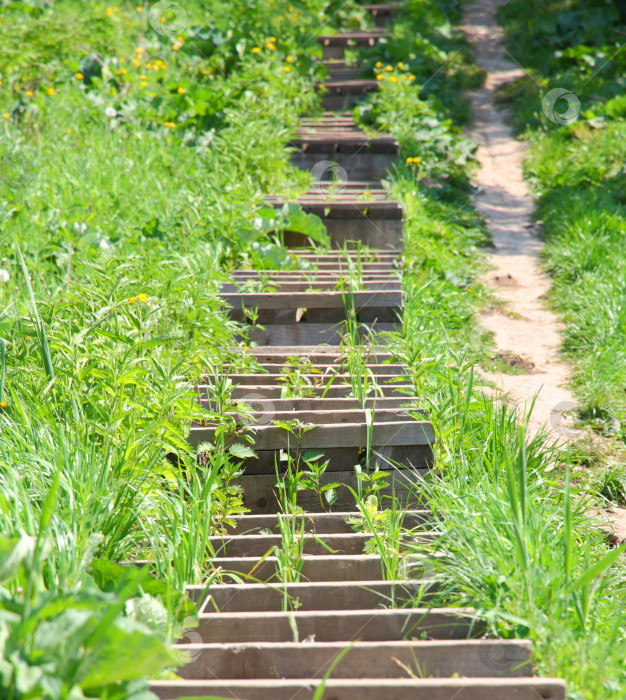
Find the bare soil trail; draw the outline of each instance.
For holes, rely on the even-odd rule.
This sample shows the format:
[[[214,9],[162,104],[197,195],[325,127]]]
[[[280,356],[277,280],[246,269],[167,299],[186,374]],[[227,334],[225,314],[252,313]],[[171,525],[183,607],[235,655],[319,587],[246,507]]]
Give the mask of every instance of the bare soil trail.
[[[465,8],[463,29],[474,48],[477,62],[487,73],[486,82],[480,89],[467,93],[475,115],[475,122],[469,134],[479,145],[477,156],[480,167],[474,178],[480,189],[473,202],[477,210],[486,220],[495,248],[490,254],[492,269],[483,281],[507,304],[502,308],[485,310],[480,317],[481,324],[494,335],[498,351],[506,357],[521,356],[528,370],[521,374],[493,373],[487,377],[496,384],[498,394],[507,396],[509,401],[522,409],[530,407],[533,397],[538,396],[531,415],[530,427],[533,434],[547,423],[554,431],[554,437],[561,440],[570,433],[563,425],[562,411],[574,406],[572,394],[565,386],[570,373],[568,366],[558,355],[561,339],[558,318],[546,308],[543,298],[550,286],[549,278],[540,270],[539,255],[542,244],[533,227],[532,213],[534,204],[523,178],[522,161],[525,145],[514,138],[511,130],[505,122],[505,113],[494,106],[493,98],[499,87],[520,77],[524,71],[508,58],[504,43],[504,33],[497,23],[497,10],[507,0],[478,0]]]

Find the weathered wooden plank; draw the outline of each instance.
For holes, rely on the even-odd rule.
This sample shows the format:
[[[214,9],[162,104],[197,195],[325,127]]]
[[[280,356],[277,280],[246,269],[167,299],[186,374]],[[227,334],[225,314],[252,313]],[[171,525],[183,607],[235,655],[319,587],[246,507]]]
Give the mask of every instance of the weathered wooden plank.
[[[367,177],[380,180],[384,179],[398,158],[398,147],[388,146],[384,151],[381,144],[377,149],[370,148],[362,139],[353,139],[348,143],[330,143],[326,140],[316,143],[312,141],[308,142],[309,148],[305,149],[292,144],[297,149],[290,155],[290,160],[295,167],[310,172],[322,159],[333,162],[345,172],[344,178],[363,178]],[[371,240],[370,245],[380,245]]]
[[[247,612],[280,611],[286,609],[315,610],[334,610],[341,609],[362,610],[370,608],[401,606],[417,597],[421,600],[425,600],[437,590],[436,581],[415,579],[402,581],[304,582],[284,584],[248,583],[216,584],[207,589],[201,586],[186,587],[186,595],[199,605],[202,613],[228,612]]]
[[[350,48],[363,49],[375,46],[377,43],[388,41],[391,37],[381,29],[375,29],[368,32],[353,32],[335,36],[318,36],[317,40],[322,46],[323,60],[339,59],[343,59],[345,54],[345,50]]]
[[[306,555],[302,557],[301,581],[318,582],[360,581],[364,580],[373,581],[383,580],[382,567],[380,557],[376,555],[344,555],[340,557],[329,555]],[[243,577],[244,582],[277,582],[277,560],[275,556],[269,556],[263,559],[246,557],[217,557],[212,560],[212,567],[216,570],[220,569],[224,574],[228,572]],[[412,578],[423,578],[423,572],[418,572]],[[404,572],[403,577],[409,578]]]
[[[255,385],[235,386],[231,391],[231,399],[251,402],[262,399],[279,399],[284,395],[285,389],[284,385]],[[405,396],[415,398],[415,388],[413,384],[400,382],[396,384],[381,384],[372,395],[392,397]],[[319,396],[323,395],[328,398],[338,398],[351,396],[353,390],[350,384],[333,384],[329,387],[321,386],[308,387],[307,392],[314,396]],[[200,394],[210,396],[212,388],[201,384],[198,388]]]
[[[294,292],[284,293],[278,292],[256,293],[220,293],[220,298],[226,303],[237,308],[242,306],[261,309],[275,309],[312,308],[330,309],[337,308],[343,309],[347,303],[351,303],[357,308],[379,307],[390,306],[401,308],[403,303],[403,295],[401,291],[372,290],[356,291],[352,290],[344,292],[336,291],[310,292]]]
[[[274,425],[259,425],[249,432],[253,441],[251,445],[254,450],[268,450],[293,449],[297,446],[304,450],[320,449],[327,447],[363,447],[369,443],[380,447],[430,445],[435,443],[435,434],[431,423],[423,420],[407,419],[376,421],[370,427],[366,419],[358,423],[355,417],[354,422],[319,424],[307,431],[303,431],[296,437],[281,427]],[[195,446],[202,442],[213,442],[216,429],[212,426],[191,426],[190,443]]]
[[[343,284],[335,279],[319,280],[307,280],[300,278],[277,278],[273,283],[275,290],[271,294],[279,293],[292,295],[297,293],[318,294],[322,292],[331,293],[340,293],[336,290],[345,286],[346,294],[351,287]],[[363,280],[358,284],[359,294],[369,291],[378,292],[384,291],[402,294],[402,281],[396,276],[392,278],[373,280]],[[240,279],[239,283],[224,283],[220,285],[220,295],[230,295],[243,296],[242,287],[249,284],[254,278]],[[254,304],[241,299],[247,305],[254,306]],[[285,308],[292,308],[291,305]],[[240,306],[238,301],[236,306]]]
[[[382,508],[389,507],[392,499],[396,500],[399,507],[412,508],[423,506],[419,482],[427,473],[428,469],[413,469],[400,472],[392,470],[386,478],[388,485],[376,493]],[[276,513],[281,510],[275,485],[276,477],[272,474],[257,474],[239,476],[235,482],[242,487],[244,504],[253,514],[268,513]],[[320,480],[321,484],[339,483],[337,490],[337,499],[333,507],[338,511],[353,510],[356,506],[354,497],[348,487],[358,494],[359,482],[353,470],[349,471],[333,471],[324,474]],[[308,490],[297,492],[297,504],[308,512],[319,512],[323,509],[318,496],[315,492]],[[418,458],[423,461],[423,456],[415,449]],[[382,466],[387,463],[381,458]]]
[[[205,643],[232,643],[249,641],[278,642],[294,641],[294,634],[291,621],[295,622],[300,639],[314,637],[316,642],[350,641],[358,637],[362,641],[382,641],[421,638],[425,635],[434,639],[465,639],[478,636],[485,631],[485,624],[475,620],[473,611],[457,608],[414,608],[410,609],[386,609],[313,611],[238,613],[200,614],[197,631]]]
[[[279,347],[265,348],[254,347],[250,348],[250,352],[260,363],[283,363],[288,358],[300,356],[307,357],[313,364],[326,364],[330,361],[335,363],[346,359],[346,353],[337,348],[328,347],[324,348],[308,347]],[[383,364],[395,360],[395,356],[391,353],[382,348],[364,348],[368,363],[371,359],[376,364]]]
[[[411,372],[407,366],[397,363],[384,363],[367,360],[365,366],[369,373],[377,375],[382,374],[387,375],[406,376]],[[320,370],[326,374],[332,374],[335,370],[349,369],[347,358],[344,354],[341,362],[329,363],[328,359],[322,362],[309,360],[307,363],[307,368],[315,368],[315,370]],[[259,364],[260,368],[270,374],[276,374],[277,362],[260,362]],[[286,359],[282,363],[286,363]]]
[[[233,535],[228,534],[221,536],[214,536],[209,538],[209,543],[216,555],[222,557],[260,557],[268,553],[273,553],[274,548],[282,545],[283,540],[281,534]],[[330,554],[338,556],[346,554],[362,554],[367,546],[374,539],[371,533],[354,532],[352,533],[336,533],[324,535],[323,540],[309,534],[305,534],[304,539],[303,552],[307,554],[316,555]],[[409,533],[411,541],[430,542],[437,538],[436,533],[425,531]]]
[[[250,341],[262,346],[273,345],[320,345],[324,344],[337,345],[345,339],[345,323],[296,323],[292,324],[264,324],[263,329],[258,326],[249,326],[248,337]],[[378,334],[397,332],[400,324],[382,322],[366,328],[361,324],[357,330],[360,337],[364,338],[374,334],[375,342],[381,342],[385,337]]]
[[[349,521],[362,518],[358,511],[350,511],[340,512],[336,511],[331,513],[326,512],[308,513],[291,516],[282,514],[270,515],[248,515],[238,516],[234,518],[235,525],[227,530],[231,533],[240,535],[248,533],[252,534],[261,530],[277,533],[280,531],[277,523],[280,518],[296,517],[299,525],[302,520],[305,524],[305,531],[321,535],[331,533],[352,532],[353,528]],[[421,527],[431,519],[431,512],[427,510],[409,510],[403,512],[402,526],[407,529],[411,529]]]
[[[260,557],[269,552],[273,553],[274,548],[282,545],[282,536],[278,534],[260,534],[256,535],[229,535],[209,537],[209,543],[218,557]],[[365,547],[372,538],[371,534],[363,533],[325,534],[323,543],[330,547],[330,552],[315,536],[305,535],[303,550],[304,554],[319,555],[330,554],[334,555],[355,554],[362,554]]]
[[[281,373],[236,373],[228,374],[233,383],[240,386],[249,385],[255,385],[257,386],[278,384],[285,379],[285,375]],[[351,375],[345,372],[331,370],[325,374],[310,372],[301,372],[300,377],[313,383],[323,383],[326,385],[332,380],[338,383],[343,383],[351,385]],[[381,386],[391,384],[402,383],[397,380],[403,376],[398,374],[392,369],[387,372],[386,369],[387,365],[382,365],[376,375],[376,383]],[[344,366],[336,369],[346,369]]]
[[[427,469],[433,467],[433,451],[430,445],[381,447],[373,445],[370,460],[370,469],[378,468],[385,471],[392,471],[398,469]],[[323,461],[327,462],[326,471],[331,479],[330,473],[345,472],[351,473],[357,463],[364,467],[366,459],[364,448],[353,447],[349,448],[323,448]],[[255,475],[284,473],[287,465],[285,456],[286,450],[258,450],[255,458],[246,459],[242,463],[242,469],[246,475]],[[295,450],[290,450],[292,458],[297,459],[298,455]],[[263,416],[263,421],[270,422],[271,418]]]
[[[330,700],[406,700],[461,700],[566,700],[566,684],[562,680],[546,678],[523,678],[479,679],[464,678],[450,679],[335,679],[331,678],[325,683],[325,696]],[[149,688],[162,700],[171,700],[175,698],[209,695],[240,700],[313,700],[319,680],[268,680],[257,679],[253,680],[206,681],[200,680],[176,681],[153,681]]]
[[[456,674],[465,678],[510,677],[532,677],[531,649],[529,641],[491,640],[447,641],[398,641],[354,642],[347,653],[334,667],[332,678],[362,679],[365,674],[378,678],[409,678],[409,668],[417,677],[446,678]],[[192,659],[178,674],[184,679],[242,679],[283,678],[296,679],[321,678],[345,648],[345,642],[316,642],[312,644],[305,642],[233,644],[180,644],[175,649],[189,653]]]

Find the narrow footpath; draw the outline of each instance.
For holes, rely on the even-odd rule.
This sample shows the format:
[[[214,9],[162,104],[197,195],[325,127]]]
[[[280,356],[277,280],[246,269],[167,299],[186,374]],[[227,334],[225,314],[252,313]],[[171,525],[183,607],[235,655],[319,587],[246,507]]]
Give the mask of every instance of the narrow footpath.
[[[530,408],[533,398],[537,397],[530,420],[532,434],[547,424],[556,440],[562,440],[571,435],[562,414],[575,406],[574,399],[566,384],[570,374],[568,365],[559,358],[558,352],[561,342],[561,327],[556,316],[547,309],[543,299],[550,286],[549,278],[541,271],[539,257],[542,245],[532,218],[533,202],[523,178],[522,163],[525,145],[514,138],[511,129],[505,123],[505,113],[494,106],[493,97],[501,86],[522,76],[524,71],[510,59],[504,44],[504,34],[496,19],[498,9],[507,0],[478,0],[465,8],[463,29],[474,48],[477,64],[488,73],[484,86],[468,94],[476,119],[469,134],[479,145],[477,156],[480,166],[475,178],[480,190],[472,203],[485,219],[495,247],[490,256],[491,269],[484,281],[506,304],[501,308],[491,307],[482,313],[480,319],[483,326],[493,333],[498,351],[504,357],[521,358],[525,371],[516,374],[499,372],[485,376],[496,384],[496,391],[522,410]]]

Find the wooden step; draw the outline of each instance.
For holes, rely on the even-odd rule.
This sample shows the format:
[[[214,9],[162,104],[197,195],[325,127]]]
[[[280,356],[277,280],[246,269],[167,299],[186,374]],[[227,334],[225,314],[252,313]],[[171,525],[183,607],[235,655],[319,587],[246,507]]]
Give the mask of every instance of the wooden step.
[[[304,555],[301,573],[301,580],[311,582],[336,581],[382,580],[382,564],[379,555],[344,555],[340,557],[329,555]],[[244,582],[252,582],[256,580],[263,582],[277,582],[276,573],[277,559],[273,555],[265,558],[233,557],[217,557],[212,560],[212,568],[221,569],[223,573],[230,572],[244,577]]]
[[[267,385],[263,384],[235,386],[231,391],[231,398],[234,400],[252,402],[250,401],[281,399],[284,394],[285,388],[284,384]],[[377,387],[376,391],[371,392],[371,396],[394,397],[404,397],[415,398],[415,386],[411,383],[398,382],[391,384],[383,384]],[[329,386],[312,386],[306,390],[313,397],[342,398],[350,396],[353,391],[352,386],[348,384],[333,384]],[[197,389],[201,395],[210,396],[212,390],[210,386],[200,385]]]
[[[330,362],[335,363],[344,361],[346,357],[346,353],[337,348],[327,347],[328,348],[305,347],[279,347],[265,348],[254,347],[250,348],[250,354],[254,356],[258,362],[273,363],[284,363],[286,359],[301,356],[308,358],[312,362],[318,364]],[[373,348],[364,348],[363,352],[367,356],[368,362],[371,358],[377,363],[381,363],[391,361],[395,359],[393,354],[381,348],[371,347]]]
[[[372,17],[376,27],[381,28],[386,27],[393,19],[399,10],[399,6],[395,4],[371,4],[369,5],[365,5],[365,7]]]
[[[352,109],[368,95],[379,90],[379,81],[370,79],[343,79],[331,78],[325,82],[317,85],[317,89],[322,93],[321,98],[321,102],[324,109],[333,110]]]
[[[414,467],[410,469],[397,470],[390,465],[385,454],[390,448],[375,450],[371,457],[372,462],[377,462],[380,468],[389,470],[385,476],[386,486],[376,492],[381,508],[390,508],[392,500],[401,508],[415,508],[423,504],[420,485],[432,465],[432,448],[428,445],[407,448],[400,456],[403,464],[413,463]],[[242,488],[244,505],[254,514],[275,513],[282,511],[277,495],[276,478],[275,473],[259,472],[247,473],[234,480]],[[356,506],[355,499],[348,487],[358,494],[359,481],[354,471],[355,460],[348,470],[336,470],[330,467],[320,479],[321,486],[338,483],[336,490],[337,499],[333,507],[339,510],[353,510]],[[319,512],[325,509],[320,502],[318,495],[314,491],[306,490],[297,493],[297,502],[300,507],[309,512]],[[382,453],[381,458],[376,455]]]
[[[505,640],[432,641],[395,641],[355,642],[335,667],[331,677],[337,679],[362,679],[366,671],[368,675],[375,672],[377,679],[407,678],[410,669],[418,676],[429,678],[445,678],[457,674],[466,678],[509,677],[531,677],[532,673],[530,641]],[[343,642],[317,642],[311,643],[304,642],[233,644],[178,644],[175,649],[189,653],[193,661],[181,670],[181,677],[189,680],[212,679],[272,679],[279,678],[300,679],[321,678],[346,646]]]
[[[321,535],[335,533],[347,533],[352,532],[353,528],[349,521],[355,519],[362,519],[359,511],[336,512],[331,513],[307,513],[294,516],[276,515],[247,515],[235,517],[233,526],[229,528],[229,532],[236,535],[251,534],[257,533],[261,530],[277,533],[280,531],[277,523],[278,518],[295,517],[300,521],[305,521],[305,531]],[[419,527],[430,520],[431,516],[430,511],[426,510],[404,511],[402,525],[408,529]]]
[[[313,610],[359,610],[382,607],[398,607],[417,597],[421,600],[435,591],[437,587],[434,581],[417,579],[412,581],[301,582],[296,583],[271,585],[250,583],[212,585],[209,589],[199,586],[191,586],[187,588],[187,595],[193,600],[201,603],[201,611],[205,613],[220,612],[249,612],[280,611],[286,609]]]
[[[317,345],[327,344],[336,345],[344,340],[346,333],[346,328],[344,323],[310,323],[282,324],[265,324],[262,328],[258,326],[248,326],[247,335],[250,342],[263,346],[280,345]],[[384,336],[378,334],[393,333],[398,332],[401,327],[399,323],[368,321],[367,326],[360,324],[358,328],[358,334],[361,339],[372,338],[372,332],[377,340]]]
[[[268,553],[274,553],[274,548],[282,546],[283,540],[281,534],[235,535],[214,536],[209,538],[209,543],[218,557],[260,557]],[[328,534],[321,539],[305,533],[303,551],[306,555],[343,555],[362,554],[367,546],[373,542],[373,535],[369,533],[342,533],[340,534]],[[435,538],[435,533],[423,531],[421,532],[411,532],[408,536],[413,542],[432,542]]]
[[[323,54],[322,55],[323,60],[340,59],[344,59],[345,49],[363,49],[370,48],[381,42],[385,42],[391,39],[390,35],[381,30],[376,29],[369,32],[352,32],[339,35],[322,35],[317,37],[317,41],[322,47]]]
[[[566,685],[564,681],[548,678],[472,679],[468,678],[450,679],[331,679],[326,682],[324,699],[331,700],[411,700],[566,700]],[[150,684],[150,690],[163,700],[185,697],[206,696],[244,700],[313,700],[319,680],[268,680],[257,679],[253,680],[205,681],[201,680],[175,681],[155,681]]]
[[[434,445],[435,435],[432,425],[429,421],[412,419],[392,411],[390,415],[387,411],[380,421],[375,417],[372,425],[366,416],[360,419],[356,416],[348,421],[326,422],[322,419],[311,429],[301,434],[298,439],[278,425],[261,425],[254,428],[251,445],[253,450],[271,450],[294,449],[296,444],[303,450],[316,450],[326,448],[353,447],[362,447],[368,444],[375,446],[405,446]],[[212,442],[215,437],[216,428],[212,426],[192,426],[191,430],[190,441],[194,446],[202,442]]]

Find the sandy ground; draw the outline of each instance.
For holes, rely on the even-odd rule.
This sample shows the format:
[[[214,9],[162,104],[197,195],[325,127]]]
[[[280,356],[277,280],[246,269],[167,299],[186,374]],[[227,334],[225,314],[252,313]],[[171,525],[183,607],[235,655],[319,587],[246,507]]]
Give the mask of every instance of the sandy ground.
[[[524,70],[509,59],[505,50],[503,32],[496,22],[496,10],[509,0],[477,0],[465,9],[463,29],[475,49],[477,63],[488,73],[485,84],[480,90],[468,93],[475,115],[475,123],[469,134],[479,145],[477,156],[480,166],[475,179],[480,189],[472,202],[486,221],[496,249],[489,254],[492,269],[483,281],[506,303],[502,310],[491,309],[481,314],[480,321],[494,335],[499,354],[513,358],[520,357],[529,370],[522,374],[485,373],[485,377],[495,384],[497,393],[522,409],[529,408],[536,395],[529,426],[532,433],[547,425],[556,441],[562,443],[579,436],[579,432],[571,427],[571,418],[565,413],[576,406],[574,398],[566,386],[570,368],[558,355],[561,340],[559,319],[546,308],[542,300],[550,285],[548,277],[541,271],[538,258],[542,244],[533,227],[532,215],[534,204],[523,178],[521,166],[525,145],[513,138],[511,130],[504,122],[504,113],[493,105],[494,94],[500,86],[521,76]],[[626,542],[626,509],[614,507],[607,512],[595,513],[615,544]]]
[[[503,32],[496,22],[496,10],[507,0],[478,0],[465,9],[463,29],[475,48],[477,63],[488,73],[484,87],[468,94],[475,114],[475,123],[469,134],[479,145],[477,156],[481,166],[474,179],[481,190],[472,201],[477,210],[486,220],[495,248],[490,254],[492,269],[483,281],[507,304],[502,310],[487,310],[481,316],[480,321],[494,336],[498,351],[506,356],[521,356],[529,370],[520,374],[493,373],[486,376],[496,384],[498,395],[504,395],[522,410],[530,407],[533,398],[537,396],[530,420],[531,431],[535,432],[547,423],[557,440],[562,441],[574,435],[562,413],[575,406],[573,396],[565,385],[569,375],[569,367],[557,356],[561,340],[559,320],[544,305],[542,298],[549,289],[549,278],[540,270],[538,255],[542,245],[534,230],[531,216],[534,204],[523,178],[521,164],[525,145],[514,139],[511,130],[504,122],[504,113],[492,105],[495,92],[501,85],[521,77],[524,72],[507,57],[503,40]]]

